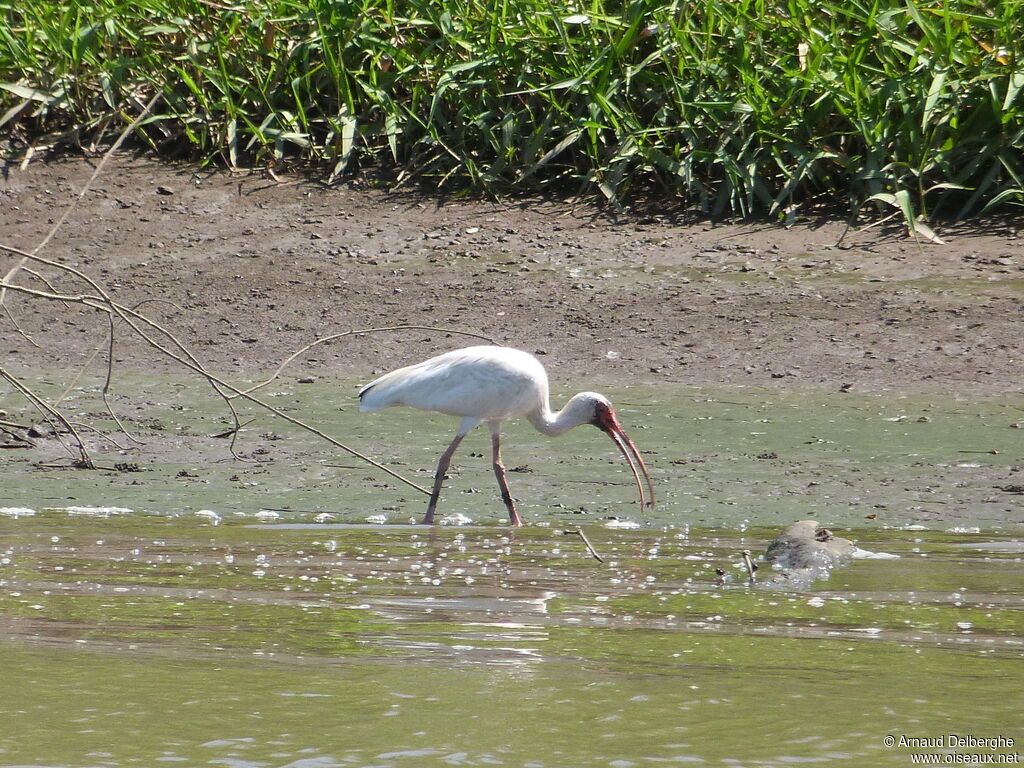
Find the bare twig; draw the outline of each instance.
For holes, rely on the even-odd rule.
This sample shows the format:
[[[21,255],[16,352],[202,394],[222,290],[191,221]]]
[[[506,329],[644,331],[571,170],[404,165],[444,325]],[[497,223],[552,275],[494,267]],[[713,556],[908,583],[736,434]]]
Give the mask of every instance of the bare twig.
[[[86,283],[96,292],[99,296],[77,295],[67,295],[41,291],[5,282],[0,282],[0,291],[8,289],[27,294],[39,298],[82,304],[112,314],[116,304],[100,284],[76,268],[0,243],[0,249],[22,257],[23,261],[39,262],[58,270],[66,271]],[[158,329],[199,369],[205,373],[197,358],[171,333],[154,322],[132,309],[120,306],[121,311],[131,313],[153,327]],[[222,397],[237,423],[237,415],[225,392],[211,381],[214,390]],[[232,443],[232,454],[237,456],[234,451]]]
[[[0,300],[0,305],[15,329],[25,340],[35,348],[40,349],[41,347],[21,326],[8,305]],[[57,290],[47,278],[38,272],[25,266],[26,260],[22,259],[21,270],[38,280],[52,292],[56,294]]]
[[[0,433],[7,436],[8,441],[3,443],[0,447],[5,448],[32,448],[36,446],[33,440],[21,434],[3,426],[3,422],[0,422]],[[8,442],[11,440],[18,441],[15,443]]]
[[[51,426],[55,435],[68,452],[74,457],[74,453],[61,436],[60,431],[53,422],[54,419],[64,426],[76,441],[79,455],[77,461],[83,466],[90,468],[95,466],[83,440],[74,427],[63,414],[60,410],[35,393],[18,379],[4,368],[0,366],[0,377],[4,378],[39,410],[43,417]]]
[[[229,429],[209,436],[214,439],[221,439],[235,436],[241,428],[251,423],[255,420],[250,418],[250,420],[241,424],[236,424]]]
[[[23,330],[7,304],[0,304],[8,318],[11,322],[15,330],[34,347],[41,348],[41,347],[28,333]]]
[[[59,469],[66,468],[66,465],[55,462],[37,462],[34,466],[46,468]],[[115,472],[116,471],[121,471],[115,466],[114,466],[92,464],[86,468],[90,469]],[[73,460],[71,465],[75,468],[83,468],[78,460]]]
[[[79,369],[73,378],[63,391],[53,402],[54,406],[60,404],[68,395],[85,373],[88,368],[95,359],[99,353],[99,349],[96,349],[85,363]]]
[[[758,569],[758,565],[753,562],[750,550],[743,550],[742,553],[743,561],[747,571],[749,582],[752,583],[756,580],[756,572]]]
[[[108,395],[113,375],[114,349],[114,321],[112,316],[108,314],[108,336],[107,359],[107,370],[103,386],[101,390],[101,396],[107,411],[120,430],[128,439],[137,444],[142,444],[126,428],[120,419],[114,411],[108,399]]]
[[[599,562],[603,563],[604,559],[597,552],[585,534],[581,529],[566,529],[562,533],[572,535],[578,535],[582,540],[592,556]]]
[[[330,335],[316,340],[299,349],[286,358],[267,379],[244,390],[246,394],[254,392],[268,385],[278,378],[286,366],[298,357],[318,345],[348,336],[393,331],[416,330],[422,330],[441,333],[464,335],[486,341],[491,344],[499,343],[486,336],[470,332],[452,329],[418,325],[400,325],[352,330]]]
[[[161,94],[157,93],[150,100],[135,119],[123,130],[114,143],[103,156],[90,177],[78,194],[40,243],[33,249],[32,255],[36,254],[44,248],[56,234],[77,206],[87,193],[93,183],[103,170],[108,160],[120,147],[128,136],[148,115],[157,102],[161,98]],[[0,305],[6,300],[6,289],[4,285],[9,283],[29,260],[23,257],[15,266],[11,268],[0,283]]]
[[[122,451],[126,450],[126,448],[104,432],[92,425],[75,421],[77,422],[68,422],[78,426],[80,429],[87,430],[95,434],[100,438],[105,440],[110,443],[117,449]]]
[[[58,292],[56,288],[53,285],[44,275],[37,271],[24,266],[20,270],[30,275],[47,287],[50,291],[55,293]]]
[[[230,406],[229,394],[240,397],[313,434],[373,466],[403,483],[427,495],[431,492],[389,468],[310,425],[285,413],[266,402],[234,386],[206,370],[177,338],[174,334],[153,320],[130,308],[113,301],[95,282],[75,269],[31,254],[25,254],[32,260],[43,262],[79,275],[99,292],[101,296],[89,295],[58,295],[14,284],[0,283],[0,287],[4,287],[39,298],[71,302],[116,315],[150,346],[206,379]],[[143,324],[167,339],[181,354],[163,344],[144,329]],[[23,253],[11,247],[0,244],[0,249]],[[237,424],[237,415],[232,407],[232,412]]]

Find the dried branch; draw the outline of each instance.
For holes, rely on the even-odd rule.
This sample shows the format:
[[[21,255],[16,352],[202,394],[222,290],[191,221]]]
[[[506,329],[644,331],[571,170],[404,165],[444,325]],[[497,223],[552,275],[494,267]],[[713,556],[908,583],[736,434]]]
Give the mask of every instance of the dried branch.
[[[106,312],[111,316],[117,314],[114,310],[115,303],[100,284],[83,272],[75,268],[11,246],[0,243],[0,249],[21,257],[22,262],[37,262],[58,270],[67,272],[84,282],[96,292],[99,296],[90,296],[82,294],[69,295],[32,289],[4,281],[0,282],[0,292],[12,290],[38,298],[81,304]],[[127,307],[120,307],[121,310],[134,314],[166,335],[182,353],[186,357],[196,366],[205,373],[198,359],[172,334],[144,316]],[[236,425],[239,420],[226,393],[210,380],[214,389],[232,413]],[[234,441],[232,441],[231,452],[235,457],[239,458],[234,449]]]
[[[55,418],[74,437],[77,444],[78,452],[76,464],[85,468],[95,468],[95,465],[83,441],[75,428],[59,409],[52,405],[34,392],[6,369],[0,366],[0,377],[5,379],[20,393],[33,404],[53,430],[54,434],[69,453],[74,457],[74,452],[61,436],[61,433],[54,421]]]
[[[288,364],[317,345],[352,335],[387,331],[420,330],[469,336],[496,343],[485,336],[464,331],[413,325],[353,330],[318,339],[286,358],[267,380],[245,390],[239,389],[211,373],[172,332],[137,309],[116,303],[101,285],[82,271],[39,255],[65,223],[104,169],[109,159],[149,114],[161,96],[156,93],[122,132],[100,160],[89,179],[39,244],[30,252],[0,243],[0,250],[19,258],[0,280],[0,305],[18,332],[35,347],[40,346],[21,329],[6,303],[7,291],[14,291],[39,300],[60,302],[67,306],[77,304],[105,313],[108,323],[106,351],[107,365],[102,397],[108,412],[119,428],[129,439],[138,442],[126,429],[109,404],[108,395],[113,374],[116,319],[124,323],[149,346],[205,379],[222,399],[232,416],[234,427],[231,431],[231,454],[240,459],[234,448],[241,423],[232,400],[242,398],[311,433],[358,458],[407,485],[428,495],[428,490],[317,429],[279,410],[252,394],[276,379]],[[0,374],[41,412],[67,450],[71,451],[54,422],[59,422],[76,441],[79,455],[76,465],[96,468],[79,433],[58,408],[35,393],[12,374],[0,367]],[[27,266],[31,263],[40,264],[72,276],[87,286],[91,293],[64,293],[39,272]],[[31,288],[14,281],[22,271],[44,284],[46,290]],[[58,400],[63,399],[95,358],[97,350]]]
[[[496,341],[486,336],[470,332],[452,329],[418,325],[400,325],[352,330],[330,335],[316,340],[299,349],[286,358],[267,379],[246,389],[245,394],[254,392],[268,385],[278,378],[286,366],[300,356],[318,345],[352,335],[360,335],[383,332],[411,330],[423,330],[438,333],[457,334],[471,337],[486,341],[491,344],[499,345]]]
[[[82,277],[90,286],[95,288],[100,295],[76,294],[56,294],[11,283],[0,282],[0,289],[7,289],[38,298],[83,305],[115,316],[127,324],[135,334],[156,350],[206,379],[228,404],[237,425],[239,419],[227,395],[242,398],[268,411],[290,423],[316,435],[327,442],[366,462],[403,483],[427,495],[430,491],[316,428],[276,408],[270,404],[238,388],[206,370],[173,333],[152,319],[128,307],[115,302],[93,280],[74,268],[1,244],[0,249],[26,256],[30,261],[38,261]],[[146,330],[143,325],[167,339],[177,352],[162,343]]]
[[[150,100],[135,119],[123,130],[114,143],[103,156],[89,179],[58,220],[43,239],[31,252],[34,256],[45,247],[56,234],[77,206],[87,193],[93,183],[103,170],[108,160],[120,147],[129,134],[135,130],[148,115],[157,102],[161,98],[161,94],[157,93]],[[23,257],[3,278],[0,282],[0,305],[4,304],[6,297],[6,289],[3,284],[9,283],[29,260]]]
[[[81,428],[79,429],[88,430],[95,434],[100,438],[107,441],[118,450],[124,451],[126,448],[101,430],[92,425],[75,421],[77,422],[71,422]]]
[[[71,381],[66,386],[63,391],[53,402],[54,405],[58,405],[65,399],[75,386],[95,359],[99,353],[99,349],[96,349],[85,363],[79,369]]]
[[[108,314],[108,336],[107,359],[107,368],[103,386],[101,390],[101,396],[105,407],[108,413],[117,425],[119,429],[128,439],[137,444],[141,444],[141,441],[134,437],[126,428],[120,419],[114,411],[108,399],[109,392],[113,376],[114,348],[114,334],[115,330],[113,317]]]
[[[37,349],[42,347],[37,342],[23,330],[11,311],[7,304],[0,304],[15,330],[28,342]]]
[[[575,529],[567,529],[562,532],[565,534],[578,535],[582,540],[591,555],[599,562],[603,563],[604,559],[600,555],[593,546],[581,528]]]

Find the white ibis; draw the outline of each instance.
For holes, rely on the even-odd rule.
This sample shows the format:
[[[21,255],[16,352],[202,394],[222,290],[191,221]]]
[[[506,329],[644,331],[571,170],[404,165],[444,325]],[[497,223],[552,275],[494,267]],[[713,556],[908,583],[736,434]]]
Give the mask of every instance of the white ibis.
[[[373,411],[396,405],[405,405],[462,417],[454,438],[439,460],[424,524],[432,524],[444,478],[457,447],[470,430],[486,422],[491,432],[494,471],[512,526],[522,525],[510,492],[505,468],[500,457],[500,430],[502,422],[523,415],[543,434],[555,436],[581,424],[594,425],[610,436],[629,464],[639,491],[641,504],[655,505],[651,479],[638,450],[622,429],[608,399],[597,393],[587,392],[576,394],[557,414],[550,409],[548,377],[541,363],[528,352],[497,346],[475,346],[449,352],[417,364],[401,368],[377,378],[359,391],[360,411]],[[643,472],[649,492],[648,501],[636,466]]]

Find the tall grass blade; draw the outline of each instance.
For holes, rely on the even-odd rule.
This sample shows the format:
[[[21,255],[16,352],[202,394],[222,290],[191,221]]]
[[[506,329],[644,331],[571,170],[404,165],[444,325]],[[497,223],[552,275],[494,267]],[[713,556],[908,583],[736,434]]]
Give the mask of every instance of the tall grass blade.
[[[276,0],[251,3],[217,0],[95,0],[89,3],[0,1],[0,110],[11,153],[26,155],[38,140],[73,128],[89,142],[122,123],[139,99],[160,92],[164,114],[137,127],[139,140],[150,146],[236,167],[292,162],[330,177],[366,168],[393,166],[402,180],[491,189],[579,183],[610,200],[656,194],[695,204],[717,215],[786,215],[821,204],[880,202],[894,207],[914,233],[926,212],[942,209],[969,214],[1020,200],[1024,165],[1024,0],[852,0],[787,0],[783,3],[711,0],[589,0],[583,4],[533,0]]]

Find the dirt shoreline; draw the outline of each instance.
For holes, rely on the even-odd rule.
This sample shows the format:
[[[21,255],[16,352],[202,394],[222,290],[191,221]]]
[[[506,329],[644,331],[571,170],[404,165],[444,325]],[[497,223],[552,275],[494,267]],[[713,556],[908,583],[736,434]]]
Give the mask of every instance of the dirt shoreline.
[[[836,391],[941,393],[969,398],[1022,392],[1024,257],[1013,221],[972,232],[969,224],[945,234],[947,245],[925,245],[872,230],[844,233],[845,223],[832,221],[795,226],[680,224],[649,217],[633,221],[550,200],[444,201],[371,189],[331,188],[298,179],[283,184],[256,174],[212,173],[125,155],[115,157],[41,255],[78,267],[100,281],[127,306],[156,298],[142,309],[173,328],[211,370],[227,374],[270,372],[288,353],[321,336],[353,329],[408,323],[468,330],[541,354],[553,377],[579,389],[589,381],[731,385]],[[35,348],[6,316],[0,326],[5,362],[15,372],[81,366],[104,341],[105,320],[95,313],[11,294],[6,305]],[[0,184],[0,242],[26,250],[35,248],[92,174],[93,161],[66,159],[5,168]],[[355,337],[318,348],[288,370],[288,376],[364,376],[474,341],[416,331]],[[170,371],[175,366],[123,332],[118,335],[117,364],[128,369]],[[74,294],[83,289],[62,278],[55,286]],[[15,258],[0,255],[0,272],[7,272]],[[18,282],[41,289],[42,284],[22,274]]]

